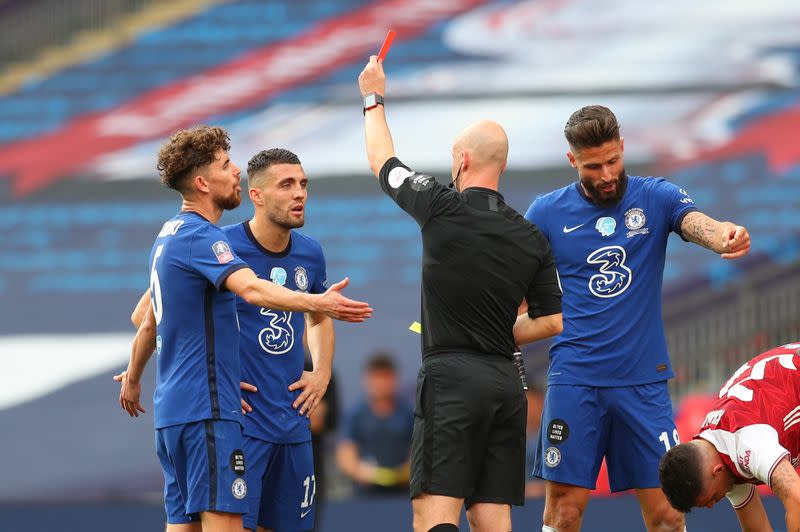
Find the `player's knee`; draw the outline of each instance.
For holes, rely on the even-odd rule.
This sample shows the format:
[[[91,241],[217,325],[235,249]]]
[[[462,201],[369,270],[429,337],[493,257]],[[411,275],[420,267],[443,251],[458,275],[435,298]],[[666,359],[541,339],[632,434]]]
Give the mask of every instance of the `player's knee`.
[[[571,508],[577,510],[581,515],[588,503],[589,495],[589,491],[584,489],[571,486],[548,486],[546,494],[546,508],[563,509],[567,509]]]
[[[499,514],[495,512],[475,512],[474,508],[467,512],[467,519],[470,526],[470,530],[474,532],[482,532],[491,530],[500,531],[512,530],[512,525],[510,516],[510,512],[507,514]]]
[[[440,523],[431,528],[430,528],[428,532],[458,532],[458,528],[455,524],[447,523]]]
[[[576,501],[568,498],[562,498],[555,501],[549,512],[545,511],[545,520],[549,526],[557,530],[567,530],[578,529],[582,520],[584,506],[580,504]]]

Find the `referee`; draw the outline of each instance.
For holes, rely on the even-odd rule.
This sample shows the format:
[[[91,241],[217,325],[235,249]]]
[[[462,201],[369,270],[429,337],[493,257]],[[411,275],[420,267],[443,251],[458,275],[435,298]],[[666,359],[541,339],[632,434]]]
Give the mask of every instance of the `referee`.
[[[499,124],[486,121],[473,124],[458,136],[453,147],[452,182],[449,188],[437,182],[433,177],[413,171],[396,158],[384,111],[385,76],[382,65],[374,55],[358,78],[364,105],[367,154],[371,168],[384,191],[420,224],[423,244],[422,271],[422,339],[423,361],[418,380],[412,449],[411,490],[414,532],[457,532],[462,504],[466,506],[472,531],[511,531],[510,505],[524,504],[526,421],[526,400],[513,358],[514,346],[558,334],[561,330],[561,293],[549,244],[539,230],[506,204],[497,190],[500,174],[505,170],[508,147],[507,137]],[[529,312],[518,317],[516,312],[524,298]]]

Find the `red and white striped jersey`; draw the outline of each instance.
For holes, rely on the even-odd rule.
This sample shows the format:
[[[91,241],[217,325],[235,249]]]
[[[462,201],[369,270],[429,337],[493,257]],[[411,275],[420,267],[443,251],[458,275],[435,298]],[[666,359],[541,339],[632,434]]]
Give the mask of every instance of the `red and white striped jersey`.
[[[773,469],[787,455],[795,468],[800,460],[800,354],[800,343],[783,345],[759,355],[739,368],[720,390],[719,397],[705,419],[699,433],[694,437],[704,439],[713,444],[738,483],[769,484]]]

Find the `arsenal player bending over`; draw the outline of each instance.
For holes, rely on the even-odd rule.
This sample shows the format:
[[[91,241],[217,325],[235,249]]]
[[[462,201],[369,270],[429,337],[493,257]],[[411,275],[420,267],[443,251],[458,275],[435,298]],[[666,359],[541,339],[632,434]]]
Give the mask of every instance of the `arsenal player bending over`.
[[[689,512],[692,507],[711,507],[726,495],[735,509],[743,531],[772,531],[754,484],[767,484],[782,501],[786,510],[786,525],[789,532],[800,532],[800,478],[795,469],[800,459],[800,343],[783,345],[757,356],[737,370],[720,391],[712,411],[708,413],[699,432],[690,442],[678,445],[662,457],[660,464],[660,477],[662,488],[673,507],[680,511]]]

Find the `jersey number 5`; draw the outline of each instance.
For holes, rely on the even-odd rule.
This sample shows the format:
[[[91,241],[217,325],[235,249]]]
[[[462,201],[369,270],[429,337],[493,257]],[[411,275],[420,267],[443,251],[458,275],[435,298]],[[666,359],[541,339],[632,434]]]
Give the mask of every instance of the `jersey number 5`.
[[[163,310],[161,290],[157,269],[157,263],[158,259],[162,253],[164,245],[160,244],[156,249],[154,253],[150,277],[150,285],[152,304],[154,314],[157,326],[161,322],[163,315]]]

